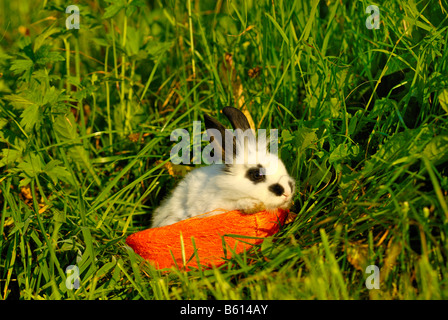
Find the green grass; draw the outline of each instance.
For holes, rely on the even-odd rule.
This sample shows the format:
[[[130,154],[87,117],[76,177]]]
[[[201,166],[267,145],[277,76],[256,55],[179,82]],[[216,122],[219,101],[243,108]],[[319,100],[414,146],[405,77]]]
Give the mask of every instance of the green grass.
[[[161,1],[151,2],[123,0],[115,1],[80,1],[80,30],[65,28],[67,4],[62,1],[2,1],[0,11],[0,298],[8,299],[448,299],[448,72],[448,4],[444,1],[385,1],[377,4],[380,11],[380,28],[369,30],[366,25],[368,1],[324,1],[307,3],[288,1]],[[227,105],[246,106],[258,128],[280,128],[280,153],[292,176],[298,180],[293,209],[299,217],[255,250],[231,259],[217,270],[161,272],[152,268],[124,244],[127,235],[149,227],[152,212],[186,170],[172,175],[165,169],[173,143],[168,139],[173,129],[191,127],[206,112],[223,120],[218,110]],[[366,289],[367,265],[377,265],[380,270],[380,289]],[[70,264],[79,267],[80,288],[69,291],[65,285],[71,274],[65,271]]]

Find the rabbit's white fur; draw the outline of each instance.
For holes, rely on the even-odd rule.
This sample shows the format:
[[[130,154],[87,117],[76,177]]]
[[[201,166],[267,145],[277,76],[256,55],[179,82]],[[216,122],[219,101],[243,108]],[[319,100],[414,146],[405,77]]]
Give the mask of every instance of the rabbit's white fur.
[[[221,209],[226,211],[239,210],[249,214],[264,210],[273,210],[277,208],[288,209],[291,205],[295,187],[294,181],[288,174],[283,162],[275,155],[266,150],[258,150],[253,138],[245,143],[246,148],[237,150],[237,154],[233,158],[235,164],[216,164],[198,168],[190,172],[178,185],[170,196],[153,213],[152,227],[159,227],[167,225],[195,216]],[[261,168],[269,170],[269,174],[264,175],[263,181],[253,182],[248,177],[248,169]],[[240,157],[246,158],[251,152],[256,152],[256,163],[250,165]],[[236,139],[236,145],[241,146],[240,141]],[[244,153],[238,151],[243,149]]]

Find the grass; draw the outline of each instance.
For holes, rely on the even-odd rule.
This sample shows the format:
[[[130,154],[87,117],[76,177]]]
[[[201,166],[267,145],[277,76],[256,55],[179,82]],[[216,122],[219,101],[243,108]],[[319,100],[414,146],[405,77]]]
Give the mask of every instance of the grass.
[[[380,29],[366,29],[366,7],[375,3],[336,1],[297,2],[289,1],[107,1],[79,1],[80,29],[65,28],[67,2],[59,1],[3,1],[1,5],[0,62],[0,298],[6,299],[444,299],[448,298],[447,268],[448,202],[448,6],[443,0],[411,1],[393,0],[376,3],[380,12]],[[169,172],[170,134],[176,128],[192,129],[192,123],[206,113],[222,118],[218,111],[227,104],[249,109],[257,128],[280,128],[280,155],[298,184],[293,209],[299,217],[257,248],[234,258],[218,269],[162,272],[151,267],[124,244],[127,235],[149,227],[152,212],[188,169],[180,166]],[[380,289],[366,289],[367,265],[377,265],[380,271]],[[65,284],[73,279],[67,267],[79,267],[79,289],[68,290]]]

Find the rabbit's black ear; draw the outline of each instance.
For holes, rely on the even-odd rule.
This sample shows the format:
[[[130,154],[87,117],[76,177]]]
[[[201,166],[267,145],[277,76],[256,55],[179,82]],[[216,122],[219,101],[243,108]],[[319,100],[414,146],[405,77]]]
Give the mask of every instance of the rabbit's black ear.
[[[236,108],[227,106],[222,109],[223,113],[224,113],[231,123],[232,127],[235,129],[240,129],[243,131],[247,131],[245,130],[251,129],[250,125],[246,117],[243,112]]]
[[[233,159],[236,153],[236,143],[235,138],[231,131],[226,129],[220,122],[204,113],[204,118],[206,130],[211,142],[214,146],[215,152],[219,152],[224,163],[233,163]]]

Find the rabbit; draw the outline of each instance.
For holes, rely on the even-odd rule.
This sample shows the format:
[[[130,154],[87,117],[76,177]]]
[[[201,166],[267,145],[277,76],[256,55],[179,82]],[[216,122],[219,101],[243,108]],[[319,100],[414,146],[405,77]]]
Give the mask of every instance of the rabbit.
[[[246,214],[250,214],[265,210],[273,210],[278,208],[287,209],[291,208],[295,187],[295,181],[288,173],[282,161],[274,154],[269,152],[265,146],[263,150],[258,150],[259,146],[255,142],[255,136],[244,113],[234,107],[225,107],[222,111],[230,121],[234,130],[233,134],[214,118],[204,114],[206,131],[224,163],[214,164],[197,168],[189,172],[175,188],[170,196],[163,200],[162,204],[153,213],[151,228],[166,226],[191,217],[215,211],[219,209],[226,211],[238,210]],[[248,161],[251,155],[255,155],[256,161]],[[244,132],[246,138],[241,139],[241,135],[235,133]]]

